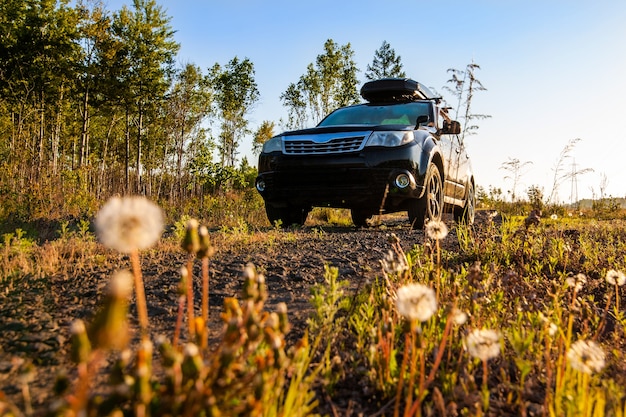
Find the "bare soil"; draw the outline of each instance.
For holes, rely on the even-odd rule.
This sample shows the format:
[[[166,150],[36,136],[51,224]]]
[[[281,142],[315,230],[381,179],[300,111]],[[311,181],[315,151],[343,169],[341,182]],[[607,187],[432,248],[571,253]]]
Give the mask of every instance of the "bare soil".
[[[292,329],[288,336],[288,345],[296,342],[304,333],[307,318],[311,315],[310,291],[313,286],[324,281],[324,265],[338,267],[340,279],[349,281],[348,293],[355,295],[366,282],[382,275],[380,261],[389,250],[388,236],[392,233],[398,236],[405,252],[424,242],[423,231],[411,230],[405,220],[391,217],[378,226],[369,228],[310,226],[283,232],[278,239],[275,233],[250,233],[220,242],[221,233],[215,233],[217,250],[210,263],[210,343],[215,346],[221,337],[222,325],[219,316],[226,297],[239,297],[244,266],[251,261],[265,276],[269,294],[266,309],[273,312],[279,302],[286,302]],[[52,388],[59,373],[73,374],[74,367],[69,358],[69,326],[77,318],[89,320],[102,298],[111,273],[116,269],[129,267],[130,263],[127,257],[106,252],[105,261],[96,259],[70,274],[60,274],[40,279],[30,278],[0,282],[0,401],[3,394],[21,410],[26,410],[25,393],[30,396],[35,415],[43,415],[52,400]],[[177,310],[177,290],[181,268],[187,261],[187,256],[178,247],[141,254],[152,337],[163,334],[172,338]],[[358,381],[349,378],[338,383],[332,398],[320,391],[318,413],[329,415],[376,415],[385,406],[373,396],[362,391]],[[195,261],[196,314],[200,315],[200,263]],[[446,241],[446,250],[454,251],[458,249],[453,229]],[[129,316],[136,334],[136,312],[132,304]],[[479,218],[477,228],[486,220]]]
[[[349,291],[356,293],[364,282],[381,275],[380,261],[390,248],[387,237],[391,233],[397,234],[406,250],[422,242],[424,232],[411,230],[405,220],[390,218],[379,227],[367,228],[316,226],[282,232],[288,235],[271,242],[258,238],[253,242],[237,242],[219,248],[210,262],[210,343],[217,343],[223,330],[219,317],[224,299],[228,297],[239,297],[244,266],[251,261],[265,276],[269,294],[266,309],[273,312],[280,301],[287,304],[291,328],[287,343],[295,343],[304,333],[306,322],[312,310],[309,300],[311,287],[324,281],[325,264],[338,268],[340,279],[350,281]],[[115,269],[131,267],[128,257],[107,252],[108,260],[87,265],[72,273],[55,275],[41,279],[27,277],[14,282],[10,279],[0,283],[0,330],[2,337],[0,352],[0,391],[21,410],[26,410],[24,386],[28,389],[35,415],[42,415],[49,406],[56,377],[61,373],[72,375],[74,366],[69,359],[70,341],[69,328],[73,320],[80,318],[88,321],[102,299],[109,278]],[[187,261],[187,255],[177,248],[170,251],[155,251],[142,254],[142,266],[152,337],[162,334],[172,338],[177,310],[177,288],[180,278],[180,269]],[[197,315],[200,314],[200,263],[196,261],[194,277]],[[129,315],[135,331],[137,327],[135,306],[131,305]],[[359,392],[355,392],[345,402],[357,404],[361,401]]]

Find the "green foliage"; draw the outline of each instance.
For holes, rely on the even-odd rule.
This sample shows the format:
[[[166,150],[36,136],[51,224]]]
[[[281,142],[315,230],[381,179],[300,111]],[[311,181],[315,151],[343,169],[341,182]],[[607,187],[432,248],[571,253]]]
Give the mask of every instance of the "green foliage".
[[[382,271],[373,281],[360,284],[350,295],[336,268],[325,266],[323,281],[311,288],[313,311],[305,337],[289,347],[285,339],[288,326],[285,306],[272,313],[264,308],[268,295],[265,280],[252,266],[247,266],[240,300],[225,299],[222,317],[224,332],[219,344],[209,349],[193,342],[182,346],[166,337],[156,339],[157,356],[147,339],[118,356],[109,352],[111,338],[97,335],[125,328],[127,296],[106,297],[93,322],[73,327],[74,357],[77,362],[75,384],[66,384],[54,411],[58,416],[71,409],[110,415],[117,410],[130,415],[142,410],[152,415],[205,414],[284,416],[314,415],[323,388],[323,397],[333,402],[339,388],[356,380],[372,401],[371,406],[414,415],[416,411],[441,413],[453,403],[461,415],[491,414],[520,415],[542,406],[551,416],[617,415],[624,410],[623,388],[613,370],[620,369],[625,354],[617,348],[626,330],[626,323],[620,302],[624,287],[605,283],[607,270],[626,270],[626,226],[623,221],[600,222],[587,218],[543,218],[529,226],[522,217],[513,216],[500,223],[455,227],[441,243],[426,239],[405,254],[396,235],[386,236],[392,250],[381,261]],[[24,276],[34,274],[32,265],[49,263],[52,252],[65,262],[81,259],[72,252],[94,242],[86,221],[74,225],[61,222],[58,242],[41,247],[19,230],[4,235],[4,244],[0,246],[3,293],[16,295],[18,278],[23,288],[34,288]],[[401,288],[409,284],[437,287],[435,312],[422,323],[402,316],[397,302]],[[467,337],[476,329],[495,329],[498,335],[498,355],[487,359],[474,358]],[[596,342],[604,356],[590,374],[577,368],[575,342]],[[79,390],[100,371],[100,357],[115,359],[109,373],[111,389]],[[247,244],[253,244],[255,232],[240,217],[232,230],[217,233],[245,234]],[[261,235],[265,246],[270,238],[291,242],[298,236],[275,229]],[[173,235],[185,235],[188,216],[175,223]],[[323,240],[325,234],[317,229],[310,231],[314,238]],[[96,251],[82,253],[82,259],[95,259]],[[583,356],[581,360],[593,365],[595,356]],[[459,243],[457,251],[448,250]]]
[[[307,321],[310,334],[316,339],[314,346],[325,341],[325,346],[321,356],[320,372],[325,388],[331,390],[341,377],[339,365],[341,360],[337,352],[341,351],[341,346],[337,346],[337,337],[344,327],[345,318],[339,314],[347,308],[350,302],[344,295],[344,290],[347,285],[347,281],[338,281],[338,268],[325,265],[324,270],[324,283],[315,286],[311,289],[312,294],[311,301],[316,313]]]
[[[352,221],[349,209],[343,209],[327,208],[323,207],[321,208],[315,208],[310,212],[309,218],[311,222],[321,222],[332,225],[341,226],[352,226]]]
[[[246,116],[250,109],[259,100],[259,94],[256,82],[254,78],[254,64],[247,58],[240,60],[235,56],[223,69],[217,62],[210,70],[209,83],[213,90],[215,105],[222,121],[219,145],[219,149],[221,165],[227,168],[234,166],[241,137],[249,132]]]
[[[374,80],[382,78],[388,78],[393,77],[404,78],[406,75],[402,68],[401,57],[396,55],[395,51],[387,41],[383,41],[381,47],[375,51],[372,63],[367,65],[367,70],[364,74],[368,80]]]
[[[609,219],[616,218],[621,210],[621,205],[619,199],[609,198],[603,198],[605,199],[594,200],[592,203],[592,214],[594,218],[601,219]]]
[[[277,312],[266,312],[264,308],[267,292],[263,278],[249,264],[241,296],[241,302],[234,298],[226,298],[222,318],[225,328],[223,338],[214,351],[204,351],[191,341],[182,347],[163,336],[157,341],[158,357],[153,359],[152,342],[144,337],[136,349],[120,355],[111,370],[109,381],[112,389],[104,396],[98,394],[97,402],[87,389],[99,366],[99,358],[114,346],[101,342],[116,341],[122,349],[126,343],[120,333],[126,326],[126,298],[112,288],[87,333],[82,322],[73,324],[73,351],[78,370],[78,383],[70,401],[64,398],[56,404],[53,413],[57,415],[86,412],[101,415],[116,413],[137,413],[140,409],[153,416],[165,415],[294,416],[312,416],[316,401],[311,386],[313,380],[309,373],[311,351],[305,336],[300,345],[288,350],[285,343],[285,335],[289,329],[286,306],[282,305]],[[158,377],[154,372],[153,361],[158,361],[164,373]],[[109,333],[116,328],[118,333],[114,338]]]
[[[359,102],[359,95],[357,91],[357,80],[356,75],[358,71],[353,58],[354,53],[350,44],[340,46],[329,38],[324,45],[324,53],[317,56],[315,63],[308,64],[305,74],[301,76],[298,82],[290,84],[287,89],[280,97],[284,106],[288,108],[289,116],[287,123],[287,128],[304,128],[309,121],[315,124],[334,109]]]
[[[253,154],[258,155],[261,151],[264,143],[274,136],[275,123],[270,121],[263,121],[257,130],[254,135],[253,144]]]

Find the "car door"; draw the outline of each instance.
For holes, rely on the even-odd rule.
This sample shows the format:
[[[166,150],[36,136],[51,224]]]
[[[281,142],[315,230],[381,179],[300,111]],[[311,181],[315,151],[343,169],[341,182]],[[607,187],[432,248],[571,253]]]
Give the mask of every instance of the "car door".
[[[458,159],[457,148],[455,145],[453,135],[447,134],[442,134],[439,139],[439,146],[442,152],[444,159],[444,191],[445,199],[448,203],[450,198],[455,198],[456,192],[456,179],[458,171]]]
[[[456,157],[454,171],[454,198],[462,201],[465,199],[467,179],[467,175],[469,171],[469,166],[470,162],[466,147],[460,135],[454,135],[453,143],[454,142],[453,146]]]

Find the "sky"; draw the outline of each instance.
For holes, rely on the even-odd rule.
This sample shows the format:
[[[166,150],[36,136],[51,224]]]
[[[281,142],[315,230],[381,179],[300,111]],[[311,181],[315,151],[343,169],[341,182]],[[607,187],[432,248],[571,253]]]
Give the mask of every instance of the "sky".
[[[472,62],[479,65],[476,75],[487,90],[477,93],[472,103],[472,112],[491,116],[478,122],[479,128],[475,135],[466,137],[477,185],[487,190],[491,187],[500,188],[509,199],[513,186],[512,173],[503,168],[505,161],[518,160],[523,167],[515,192],[525,198],[528,187],[539,186],[548,197],[557,184],[556,201],[568,203],[576,198],[626,197],[626,0],[452,0],[448,1],[396,0],[392,2],[363,0],[274,1],[270,0],[156,0],[170,18],[179,45],[178,64],[194,63],[205,72],[215,63],[225,65],[234,57],[251,59],[261,99],[248,115],[253,132],[264,120],[279,122],[287,119],[287,110],[278,99],[291,83],[296,83],[323,50],[324,41],[331,39],[339,45],[351,44],[358,69],[359,88],[366,80],[364,72],[385,40],[399,56],[407,76],[435,89],[452,103],[453,99],[444,89],[450,77],[449,68],[462,69]],[[256,160],[251,151],[251,140],[248,136],[238,150],[254,165]],[[123,5],[132,6],[132,0],[108,0],[105,4],[110,11],[118,11]],[[555,180],[555,173],[560,175],[576,172],[586,172],[569,179]],[[566,159],[559,165],[560,155],[570,143],[575,143]]]

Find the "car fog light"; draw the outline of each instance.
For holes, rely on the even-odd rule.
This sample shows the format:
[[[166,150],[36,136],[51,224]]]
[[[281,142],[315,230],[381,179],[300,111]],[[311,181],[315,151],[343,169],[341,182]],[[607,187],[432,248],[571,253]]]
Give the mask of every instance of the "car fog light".
[[[256,189],[260,192],[261,192],[265,191],[266,185],[265,181],[262,179],[260,179],[256,181]]]
[[[411,180],[408,174],[404,173],[402,173],[397,176],[395,180],[395,184],[398,188],[403,189],[409,186],[411,182]]]

